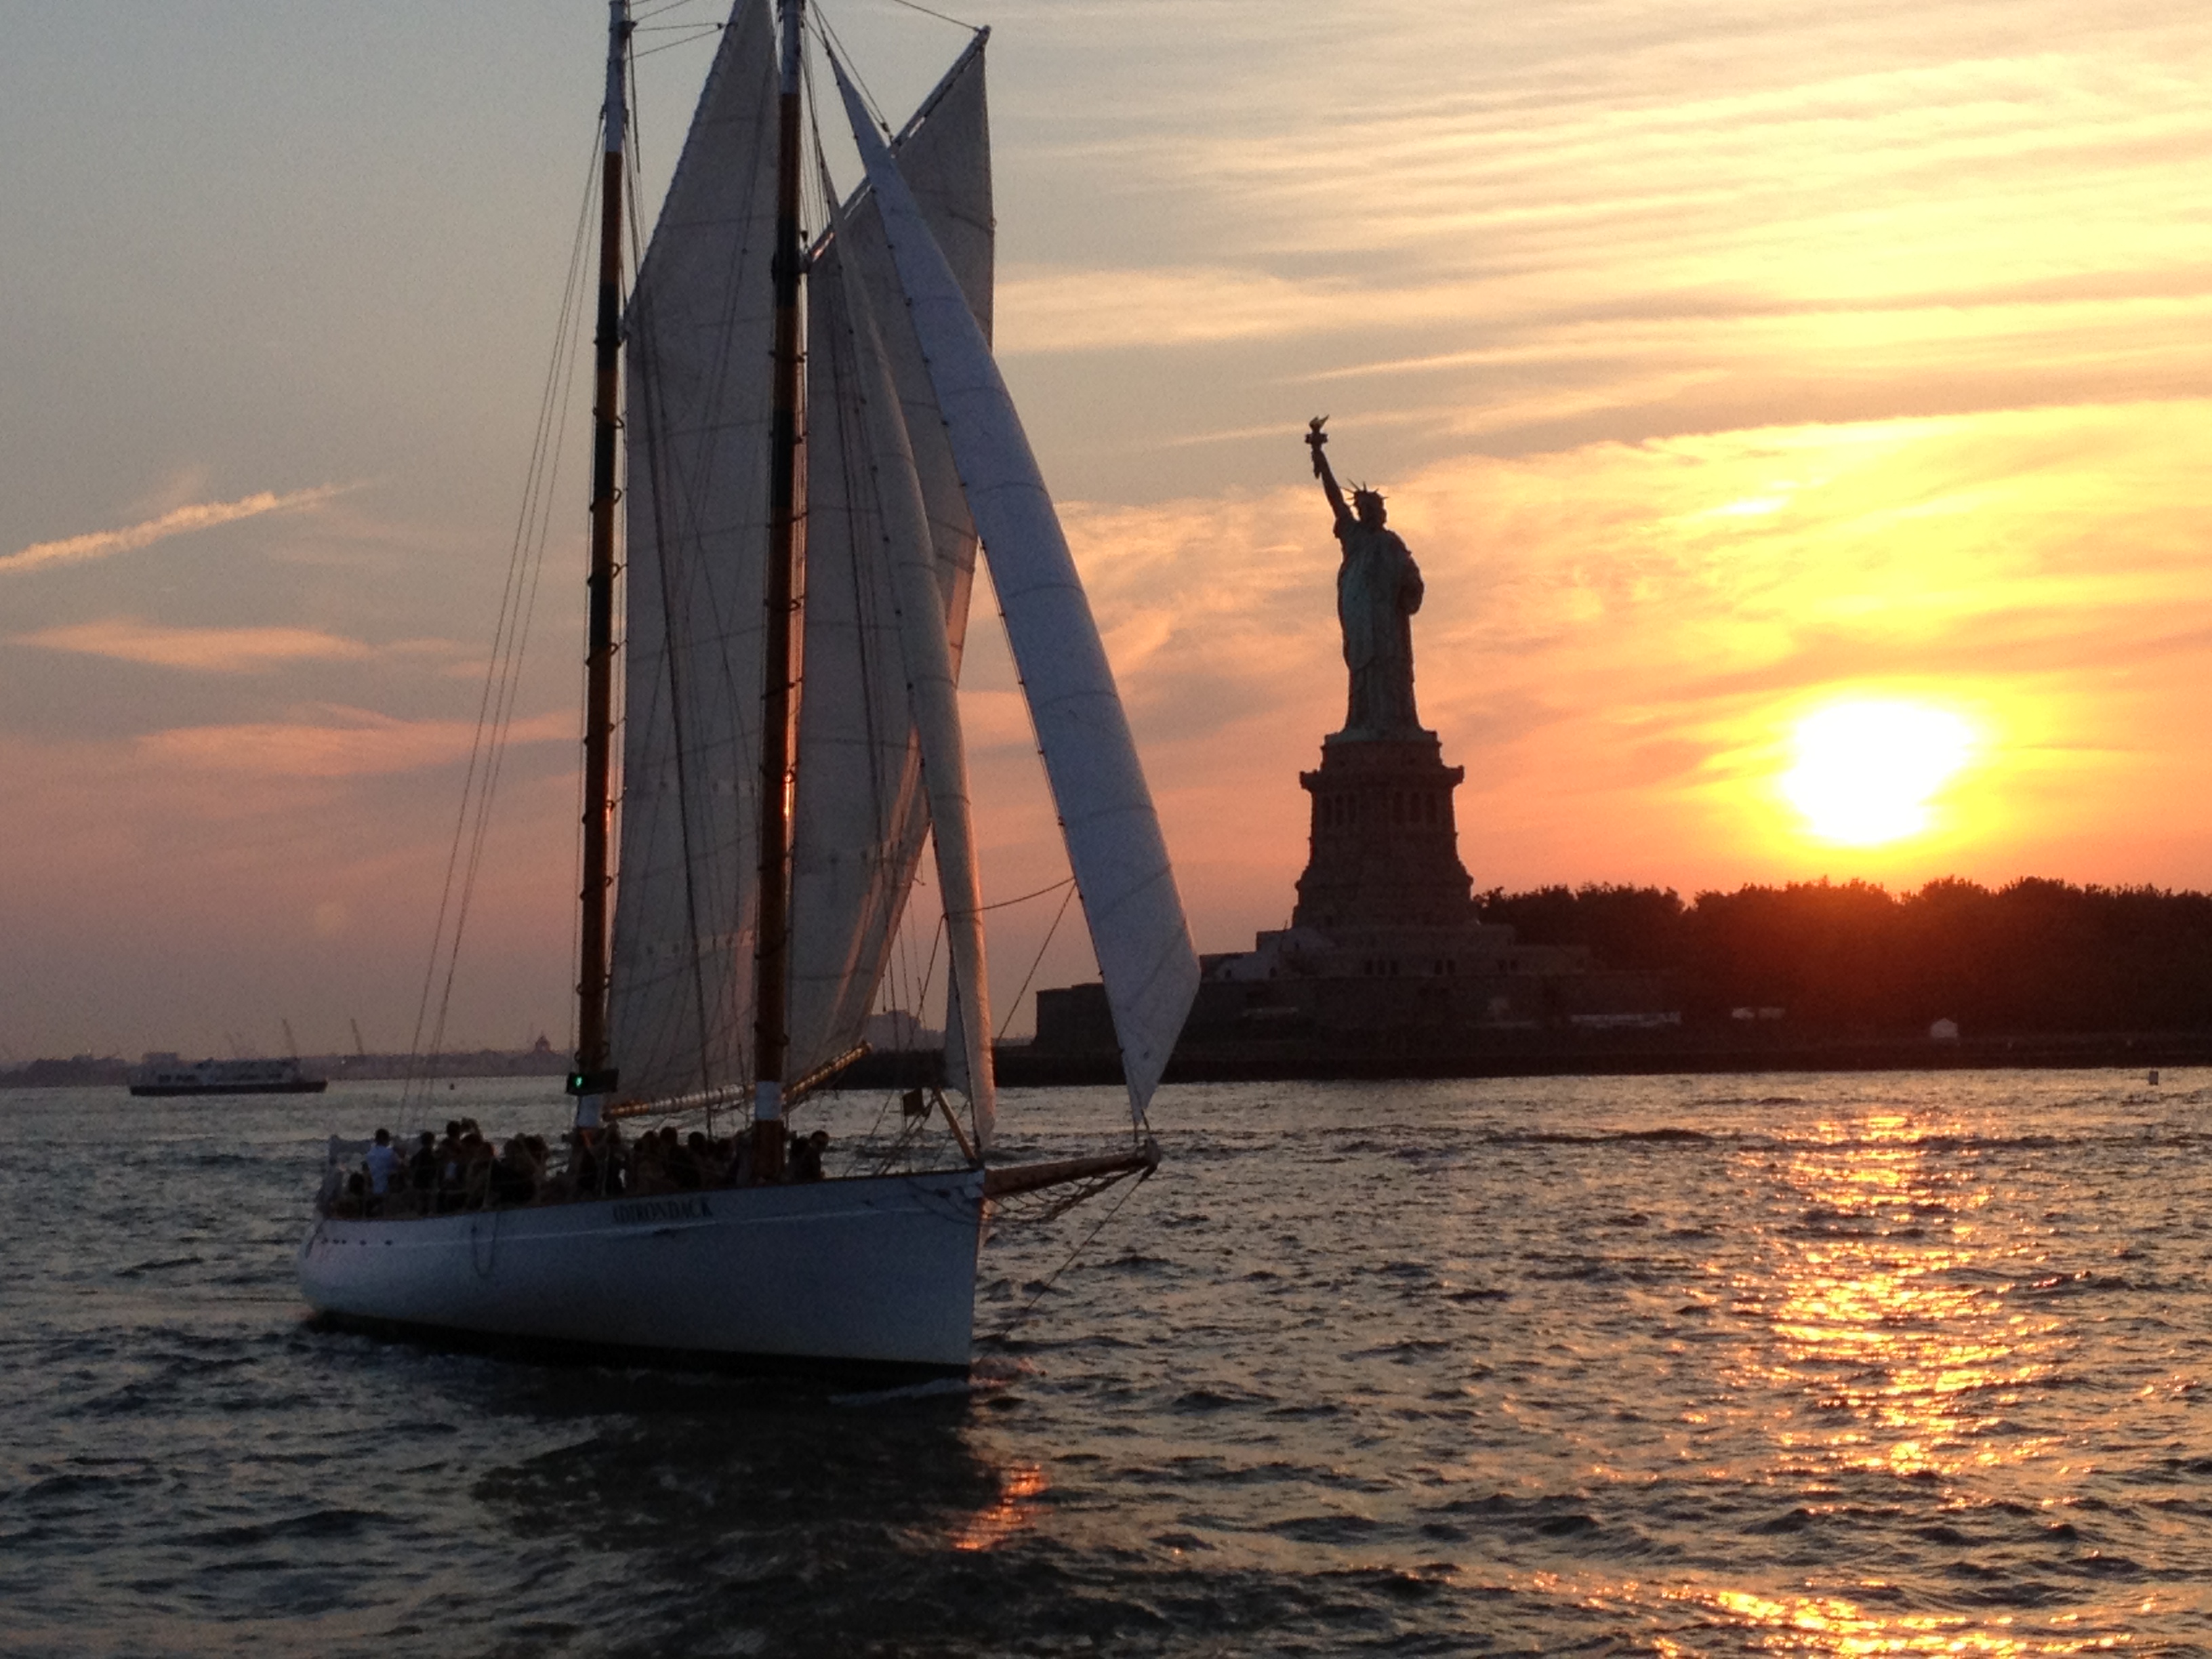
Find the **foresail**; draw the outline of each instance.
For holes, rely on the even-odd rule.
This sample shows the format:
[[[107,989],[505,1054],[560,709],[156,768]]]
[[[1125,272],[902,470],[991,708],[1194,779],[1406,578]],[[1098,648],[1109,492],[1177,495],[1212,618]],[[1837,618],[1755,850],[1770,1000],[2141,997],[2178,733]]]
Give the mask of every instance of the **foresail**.
[[[833,58],[853,129],[976,526],[980,532],[1041,746],[1119,1039],[1133,1111],[1141,1118],[1195,994],[1199,970],[1155,813],[1094,620],[1022,426],[967,301],[882,140]]]
[[[947,615],[947,637],[956,679],[964,647],[976,546],[975,529],[936,398],[871,192],[863,184],[839,216],[837,239],[852,251],[848,269],[861,279],[894,375],[928,516]],[[993,191],[985,88],[985,32],[981,30],[893,142],[899,163],[933,236],[938,240],[987,342],[993,327],[994,249]]]
[[[802,717],[794,892],[793,1069],[841,1053],[866,1017],[915,871],[923,828],[933,823],[940,888],[949,937],[948,1072],[970,1099],[981,1139],[988,1142],[994,1100],[988,1050],[975,1038],[988,1030],[980,909],[954,678],[926,509],[880,330],[840,237],[817,262],[811,285],[807,678]]]
[[[741,0],[726,27],[638,278],[628,315],[625,700],[620,864],[610,989],[611,1046],[623,1097],[641,1099],[740,1085],[747,1079],[757,896],[758,768],[770,391],[764,372],[773,331],[776,76],[775,36],[767,0]]]
[[[794,849],[791,1074],[800,1075],[847,1052],[859,1038],[879,984],[924,833],[933,823],[940,896],[948,915],[947,1080],[970,1102],[981,1143],[990,1140],[993,1103],[981,933],[954,688],[968,621],[976,540],[947,436],[878,220],[864,185],[839,211],[810,272],[808,583]],[[980,326],[989,326],[993,276],[992,199],[981,33],[916,111],[896,141],[903,162],[930,181],[921,210],[933,231],[957,250],[960,284]],[[902,510],[917,499],[919,518],[907,525]]]

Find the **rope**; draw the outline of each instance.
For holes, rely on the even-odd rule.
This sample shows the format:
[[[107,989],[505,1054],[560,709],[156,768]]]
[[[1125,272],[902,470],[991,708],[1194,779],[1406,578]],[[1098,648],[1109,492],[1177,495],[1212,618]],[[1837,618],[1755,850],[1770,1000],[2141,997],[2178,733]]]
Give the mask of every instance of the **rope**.
[[[1016,897],[996,902],[977,907],[979,914],[1003,908],[1048,895],[1062,888],[1073,885],[1074,878],[1071,876],[1060,881]]]
[[[995,1040],[1003,1041],[1023,996],[1027,993],[1046,951],[1049,947],[1076,890],[1073,877],[1065,884],[1068,890],[1037,953],[1009,1006]]]
[[[1145,1176],[1140,1176],[1139,1181],[1131,1182],[1114,1205],[1044,1281],[1030,1298],[1006,1326],[982,1339],[985,1342],[1003,1343],[1026,1321],[1042,1297],[1051,1290],[1059,1278],[1090,1245],[1138,1188]]]
[[[895,0],[895,3],[902,5],[908,9],[955,25],[973,33],[978,32],[978,26],[965,21],[919,3],[915,0]]]
[[[434,928],[432,943],[410,1043],[409,1072],[402,1090],[403,1108],[427,1079],[424,1027],[429,1026],[428,1055],[441,1051],[464,935],[520,689],[521,666],[544,563],[571,397],[582,270],[596,171],[588,172],[540,405],[495,627]],[[428,1009],[442,959],[446,974],[434,1021]]]

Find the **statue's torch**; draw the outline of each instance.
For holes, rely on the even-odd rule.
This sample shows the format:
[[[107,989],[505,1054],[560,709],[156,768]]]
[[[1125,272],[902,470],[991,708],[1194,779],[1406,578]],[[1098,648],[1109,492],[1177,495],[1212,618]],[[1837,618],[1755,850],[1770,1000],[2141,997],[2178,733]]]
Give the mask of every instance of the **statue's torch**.
[[[1305,439],[1311,452],[1315,474],[1317,477],[1322,476],[1323,469],[1322,449],[1328,441],[1324,428],[1328,416],[1323,416],[1311,418]]]

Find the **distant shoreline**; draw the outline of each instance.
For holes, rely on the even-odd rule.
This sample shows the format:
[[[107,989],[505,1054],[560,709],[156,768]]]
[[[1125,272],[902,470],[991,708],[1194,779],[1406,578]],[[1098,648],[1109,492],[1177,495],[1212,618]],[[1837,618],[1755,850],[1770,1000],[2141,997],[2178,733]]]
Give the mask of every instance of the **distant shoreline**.
[[[2030,1069],[2051,1070],[2212,1068],[2212,1032],[2000,1036],[1939,1042],[1918,1036],[1728,1042],[1696,1031],[1676,1034],[1511,1034],[1460,1048],[1359,1048],[1285,1042],[1180,1048],[1169,1065],[1164,1082],[1367,1081],[1533,1077]],[[997,1082],[1008,1088],[1116,1085],[1123,1080],[1119,1057],[1112,1053],[1052,1053],[1012,1042],[996,1050]],[[81,1058],[33,1060],[0,1072],[0,1089],[125,1086],[129,1061]],[[872,1052],[841,1074],[840,1090],[904,1088],[941,1081],[940,1050]],[[563,1076],[566,1066],[531,1053],[483,1052],[444,1056],[416,1074],[442,1079]],[[337,1057],[307,1057],[302,1066],[332,1081],[400,1081],[410,1073],[404,1056],[374,1055],[340,1064]]]

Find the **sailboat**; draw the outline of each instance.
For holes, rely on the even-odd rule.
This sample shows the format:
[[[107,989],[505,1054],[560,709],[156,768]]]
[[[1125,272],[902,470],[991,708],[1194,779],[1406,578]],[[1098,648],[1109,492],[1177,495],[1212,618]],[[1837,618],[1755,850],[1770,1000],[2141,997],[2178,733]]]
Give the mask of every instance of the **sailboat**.
[[[1102,644],[1050,498],[990,350],[993,227],[981,30],[897,134],[881,132],[834,52],[828,55],[866,177],[802,234],[804,0],[738,0],[728,18],[651,240],[624,304],[622,256],[629,3],[610,0],[601,175],[578,1012],[570,1182],[556,1200],[386,1216],[372,1204],[325,1203],[298,1255],[305,1297],[325,1322],[399,1334],[660,1361],[948,1374],[969,1365],[976,1261],[989,1207],[1009,1196],[1149,1174],[1159,1158],[1145,1116],[1199,979],[1164,840]],[[1125,1151],[1024,1165],[998,1158],[982,915],[956,690],[978,545],[998,595],[1122,1050],[1132,1124]],[[786,1178],[787,1114],[857,1054],[926,846],[933,849],[949,949],[945,1109],[952,1146],[933,1166],[799,1182]],[[718,1109],[742,1114],[745,1147],[722,1185],[617,1194],[572,1178],[577,1158],[608,1164],[622,1120]]]

